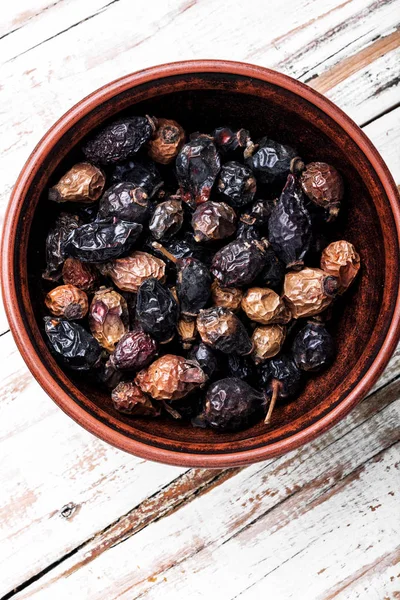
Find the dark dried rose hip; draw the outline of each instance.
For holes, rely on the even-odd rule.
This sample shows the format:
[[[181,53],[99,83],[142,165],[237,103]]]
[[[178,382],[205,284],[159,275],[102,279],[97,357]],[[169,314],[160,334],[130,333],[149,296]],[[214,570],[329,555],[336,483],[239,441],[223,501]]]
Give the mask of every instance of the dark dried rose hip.
[[[147,366],[157,354],[157,345],[152,337],[139,328],[136,328],[134,331],[126,333],[118,342],[114,351],[110,358],[111,363],[116,369],[123,370],[138,370]]]
[[[95,338],[91,335],[82,327],[76,323],[63,319],[51,317],[45,317],[45,331],[48,337],[50,348],[55,355],[65,366],[74,370],[83,371],[88,371],[100,365],[101,348]]]
[[[183,200],[193,207],[209,200],[212,187],[220,169],[220,158],[211,137],[206,135],[197,135],[191,139],[188,143],[183,146],[176,159],[176,172],[182,195]]]
[[[155,207],[141,187],[136,187],[132,182],[121,182],[113,185],[107,189],[100,200],[97,220],[105,220],[114,217],[123,220],[142,224],[148,221]]]
[[[98,280],[98,273],[92,265],[85,263],[73,258],[69,258],[65,260],[62,270],[62,277],[65,285],[69,284],[75,286],[80,289],[87,292],[93,290]]]
[[[231,353],[242,355],[250,354],[253,348],[252,343],[243,324],[235,314],[229,310],[222,307],[214,307],[205,310],[201,310],[197,319],[197,328],[203,342],[209,345],[215,349],[228,354]]]

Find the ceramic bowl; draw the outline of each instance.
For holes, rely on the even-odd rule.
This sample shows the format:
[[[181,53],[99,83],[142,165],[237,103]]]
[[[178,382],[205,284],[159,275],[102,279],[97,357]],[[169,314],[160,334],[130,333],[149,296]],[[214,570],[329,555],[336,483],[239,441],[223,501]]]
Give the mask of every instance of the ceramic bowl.
[[[185,466],[226,467],[248,464],[287,452],[313,439],[343,418],[365,395],[384,369],[399,339],[399,199],[396,187],[380,155],[358,126],[332,103],[305,85],[274,71],[246,64],[220,61],[193,61],[158,66],[122,78],[108,84],[81,101],[61,118],[45,135],[24,166],[14,188],[6,216],[2,252],[2,280],[4,299],[11,328],[19,349],[31,372],[51,398],[71,417],[92,433],[126,451],[148,459]],[[149,420],[125,417],[113,410],[108,390],[101,390],[73,372],[63,371],[49,352],[43,336],[43,292],[49,288],[43,278],[45,237],[54,213],[46,198],[46,190],[75,162],[82,158],[79,149],[81,140],[102,123],[123,113],[154,115],[177,119],[188,132],[200,130],[207,132],[220,125],[248,128],[255,139],[265,135],[294,146],[306,161],[319,160],[334,164],[343,175],[346,186],[345,204],[338,225],[341,237],[353,243],[361,255],[362,268],[355,284],[336,305],[334,325],[338,354],[334,365],[324,373],[309,380],[303,392],[297,399],[277,405],[271,426],[267,428],[261,422],[244,431],[230,434],[195,428],[169,419]]]

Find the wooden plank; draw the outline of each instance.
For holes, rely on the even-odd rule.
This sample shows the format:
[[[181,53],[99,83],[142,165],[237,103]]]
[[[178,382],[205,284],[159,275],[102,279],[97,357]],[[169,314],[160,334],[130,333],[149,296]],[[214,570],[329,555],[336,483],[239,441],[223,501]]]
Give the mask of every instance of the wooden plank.
[[[280,579],[286,583],[285,592],[297,590],[297,597],[306,597],[304,586],[314,585],[319,593],[358,570],[361,566],[393,550],[398,542],[395,536],[393,515],[398,511],[398,500],[394,495],[395,462],[399,459],[398,428],[400,382],[396,382],[364,403],[347,419],[330,432],[300,450],[269,463],[249,467],[163,519],[154,521],[138,531],[134,511],[97,536],[92,541],[39,580],[15,596],[16,600],[57,598],[80,593],[81,600],[99,600],[104,598],[135,599],[207,597],[216,589],[221,600],[230,600],[268,575],[272,585],[249,597],[259,598],[262,591],[272,591],[277,580],[271,574],[280,568]],[[344,540],[346,534],[345,567],[330,569],[329,575],[317,580],[317,570],[341,564],[336,539]],[[283,565],[296,565],[295,557],[303,554],[301,565],[294,568],[298,576],[288,577]],[[350,422],[359,411],[370,416],[361,423]],[[390,399],[391,403],[377,413],[377,403]],[[301,581],[307,564],[310,577]],[[296,597],[282,594],[282,598]]]

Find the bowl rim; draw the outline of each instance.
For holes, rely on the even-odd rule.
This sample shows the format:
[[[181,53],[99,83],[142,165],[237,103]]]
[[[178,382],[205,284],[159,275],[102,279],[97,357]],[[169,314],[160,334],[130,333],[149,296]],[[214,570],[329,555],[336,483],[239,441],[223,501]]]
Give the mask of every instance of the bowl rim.
[[[306,85],[288,76],[270,69],[246,63],[222,60],[191,60],[158,65],[126,75],[102,86],[77,103],[52,125],[36,146],[22,168],[12,192],[5,214],[2,242],[2,265],[1,282],[4,304],[10,328],[18,348],[31,373],[45,391],[64,412],[91,433],[120,449],[142,458],[177,466],[219,468],[246,465],[286,453],[312,440],[329,429],[344,417],[361,400],[376,381],[387,364],[400,337],[400,288],[397,295],[393,314],[386,336],[373,362],[357,384],[337,406],[310,426],[282,440],[257,448],[223,454],[198,454],[168,450],[131,439],[100,422],[81,407],[60,387],[56,384],[29,339],[15,298],[17,294],[15,283],[16,272],[14,261],[15,234],[19,215],[19,207],[35,171],[54,145],[71,126],[100,104],[114,96],[136,86],[170,76],[217,72],[254,78],[283,88],[296,94],[324,112],[342,128],[360,148],[377,174],[390,203],[400,248],[400,197],[396,186],[387,166],[370,140],[354,121],[332,102]]]

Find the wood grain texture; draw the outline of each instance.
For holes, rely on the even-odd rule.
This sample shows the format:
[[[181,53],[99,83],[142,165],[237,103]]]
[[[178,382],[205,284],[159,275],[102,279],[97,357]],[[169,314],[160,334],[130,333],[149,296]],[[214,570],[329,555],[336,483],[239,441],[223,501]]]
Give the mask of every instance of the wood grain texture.
[[[254,12],[248,10],[245,3],[205,0],[181,2],[153,2],[150,11],[147,5],[120,0],[82,3],[77,0],[20,0],[3,5],[0,38],[0,63],[15,58],[1,68],[0,222],[12,185],[24,161],[45,130],[76,101],[100,85],[128,72],[164,61],[207,56],[243,60],[279,69],[321,89],[360,124],[373,121],[364,129],[379,149],[400,185],[398,139],[400,132],[399,109],[389,110],[399,102],[398,46],[392,47],[399,21],[397,1],[334,0],[297,2],[295,11],[291,1],[252,2]],[[58,575],[90,553],[89,538],[97,550],[108,526],[114,527],[119,518],[128,527],[140,514],[140,506],[152,507],[151,522],[158,519],[151,495],[163,498],[162,507],[174,510],[163,496],[163,488],[174,490],[181,477],[191,482],[185,493],[193,509],[197,503],[195,484],[203,485],[208,476],[141,462],[107,446],[74,424],[52,404],[27,371],[9,333],[0,338],[0,485],[0,512],[7,517],[0,521],[0,596],[46,568],[85,543],[75,562],[61,564],[59,571],[47,575],[44,583],[55,577],[58,593],[47,597],[71,598]],[[396,457],[390,448],[383,463],[367,462],[361,480],[355,481],[328,498],[329,520],[313,504],[299,521],[302,533],[316,529],[334,552],[325,559],[324,546],[314,542],[305,550],[298,545],[285,564],[265,579],[261,565],[255,569],[253,588],[243,591],[252,566],[239,578],[242,597],[259,599],[268,591],[280,600],[280,585],[296,576],[297,590],[306,589],[307,600],[351,600],[365,598],[392,600],[400,595],[398,528],[387,535],[399,508],[390,504]],[[197,560],[174,569],[167,553],[164,564],[173,571],[159,577],[153,567],[165,548],[170,551],[185,529],[190,543],[204,532],[188,518],[201,516],[201,525],[209,533],[208,514],[213,513],[227,484],[225,503],[216,515],[246,513],[259,495],[265,501],[256,466],[211,489],[209,503],[188,515],[180,510],[167,518],[177,520],[162,528],[163,547],[152,529],[154,561],[148,551],[144,558],[141,588],[146,597],[165,597],[178,598],[172,584],[194,579],[196,597],[210,597],[209,587],[213,581],[225,585],[233,575],[229,566],[252,559],[271,543],[268,537],[256,538],[237,547],[233,536],[227,562],[223,554],[214,555],[214,545],[201,553],[201,568],[215,566],[196,578]],[[350,460],[347,448],[352,433],[344,425],[356,430],[381,409],[388,410],[393,400],[391,388],[369,399],[327,436],[334,445],[336,458],[325,450],[325,470]],[[103,586],[103,568],[109,580],[116,559],[110,546],[99,569],[97,560],[87,563],[81,589],[73,587],[76,598],[108,598],[124,597]],[[131,581],[140,579],[135,561],[147,541],[142,536],[131,552],[125,548],[136,535],[120,545],[126,562],[117,577]],[[285,536],[275,538],[272,547],[282,563],[280,549],[294,546],[299,530],[284,528]],[[399,374],[400,355],[398,350],[375,388],[381,388]],[[375,431],[381,431],[382,410],[371,428],[364,429],[365,445],[370,442],[375,453]],[[313,454],[306,452],[293,458],[299,469],[314,471]],[[273,522],[281,520],[293,507],[285,503],[272,508]],[[356,516],[350,536],[339,527],[343,516]],[[58,516],[69,502],[76,506],[68,519]],[[379,539],[377,551],[363,544],[367,536]],[[275,489],[286,484],[286,471],[275,476]],[[0,309],[0,333],[7,330],[4,311]],[[36,582],[31,597],[43,599]],[[267,480],[274,465],[267,464],[264,475]],[[300,585],[312,582],[312,592]],[[241,508],[241,493],[248,504]],[[289,482],[298,481],[295,470]],[[274,559],[272,550],[264,564]],[[137,591],[125,593],[132,600]],[[321,482],[316,478],[315,493]],[[316,454],[321,446],[312,446]]]

